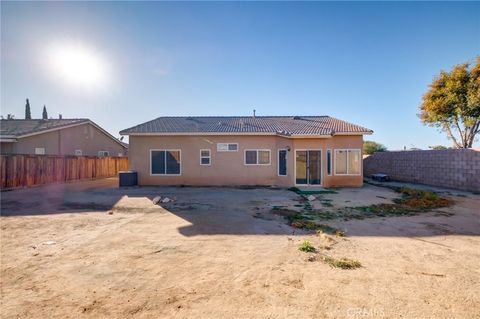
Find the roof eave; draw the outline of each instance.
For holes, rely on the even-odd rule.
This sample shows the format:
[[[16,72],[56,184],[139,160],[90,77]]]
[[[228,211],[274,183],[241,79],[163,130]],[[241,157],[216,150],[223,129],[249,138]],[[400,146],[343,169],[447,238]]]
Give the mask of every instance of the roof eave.
[[[333,135],[349,136],[354,135],[372,135],[373,133],[373,131],[366,131],[362,132],[337,132]]]

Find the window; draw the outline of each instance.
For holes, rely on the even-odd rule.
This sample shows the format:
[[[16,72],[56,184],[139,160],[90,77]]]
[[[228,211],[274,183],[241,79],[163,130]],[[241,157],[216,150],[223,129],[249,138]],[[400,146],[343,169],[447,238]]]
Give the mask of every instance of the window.
[[[361,153],[359,149],[354,149],[352,150],[335,150],[335,175],[361,175]]]
[[[98,151],[98,156],[101,157],[105,157],[109,156],[109,152],[107,151]]]
[[[180,150],[151,150],[151,175],[181,175],[181,161]]]
[[[238,143],[217,143],[217,151],[220,152],[234,152],[238,151]]]
[[[45,148],[35,148],[35,154],[38,155],[45,155]]]
[[[82,156],[82,150],[75,150],[75,156]]]
[[[286,176],[287,174],[287,150],[283,149],[279,149],[278,152],[278,175],[281,176]]]
[[[328,176],[332,175],[332,153],[330,149],[328,149],[327,152],[327,174]]]
[[[270,165],[270,150],[245,150],[245,165]]]
[[[211,163],[211,153],[210,149],[201,149],[200,152],[200,165],[210,165]]]

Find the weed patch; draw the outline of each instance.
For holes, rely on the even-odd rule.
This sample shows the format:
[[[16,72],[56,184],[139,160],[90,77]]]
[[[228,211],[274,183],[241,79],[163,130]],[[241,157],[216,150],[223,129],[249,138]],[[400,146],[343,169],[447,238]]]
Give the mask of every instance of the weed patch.
[[[336,259],[331,257],[325,256],[323,259],[326,263],[332,267],[336,268],[347,269],[354,269],[359,268],[363,265],[358,261],[347,258]]]
[[[317,250],[313,246],[308,240],[304,240],[299,247],[299,250],[303,252],[314,252]]]
[[[347,207],[332,214],[318,213],[314,212],[320,219],[324,218],[327,219],[342,218],[346,220],[351,219],[360,219],[378,217],[403,216],[412,216],[435,209],[447,207],[452,205],[453,201],[442,197],[432,192],[409,188],[403,188],[388,186],[390,188],[401,194],[401,198],[395,199],[394,198],[393,203],[384,203],[367,206]]]

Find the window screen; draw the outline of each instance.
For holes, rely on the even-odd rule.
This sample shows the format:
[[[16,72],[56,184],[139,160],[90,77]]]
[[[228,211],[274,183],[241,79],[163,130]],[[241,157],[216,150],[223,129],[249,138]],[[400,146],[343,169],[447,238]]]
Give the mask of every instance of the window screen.
[[[176,175],[180,174],[181,169],[180,165],[180,151],[176,150],[156,150],[151,152],[151,174],[168,175]]]
[[[287,174],[287,150],[279,150],[278,155],[279,156],[278,161],[278,175],[282,176],[286,176]]]
[[[360,150],[335,150],[335,174],[344,175],[361,175],[361,154]]]
[[[258,164],[270,164],[270,151],[260,150],[258,152]]]
[[[345,150],[336,150],[335,159],[335,174],[347,174],[347,151]]]
[[[257,151],[255,150],[247,150],[245,153],[245,164],[250,164],[254,165],[257,164]]]
[[[245,164],[248,165],[269,165],[270,163],[270,150],[246,150],[245,153]]]
[[[348,150],[348,174],[353,174],[357,175],[360,174],[360,151],[358,150]]]

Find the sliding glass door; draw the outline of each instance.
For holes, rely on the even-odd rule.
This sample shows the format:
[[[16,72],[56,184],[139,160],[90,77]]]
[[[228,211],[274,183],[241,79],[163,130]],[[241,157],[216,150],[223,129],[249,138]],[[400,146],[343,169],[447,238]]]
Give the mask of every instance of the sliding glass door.
[[[321,185],[321,150],[296,150],[296,156],[295,169],[296,173],[295,182],[298,185]]]

